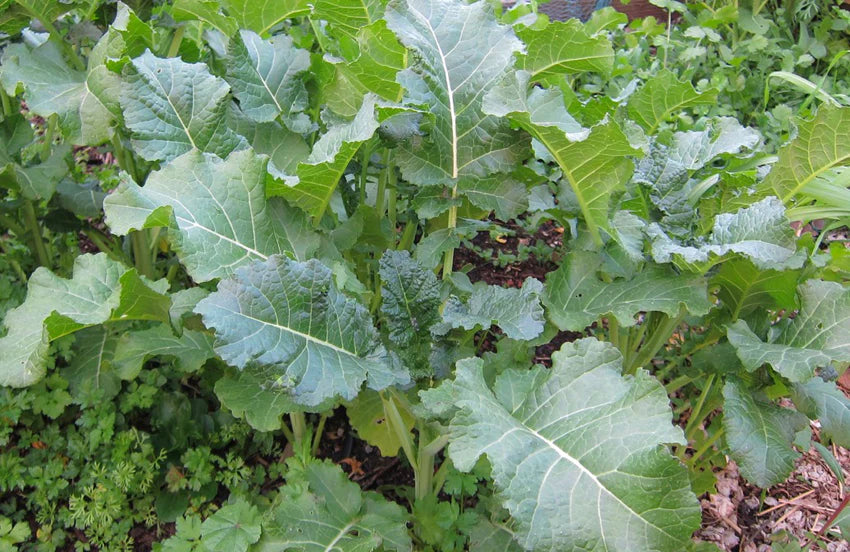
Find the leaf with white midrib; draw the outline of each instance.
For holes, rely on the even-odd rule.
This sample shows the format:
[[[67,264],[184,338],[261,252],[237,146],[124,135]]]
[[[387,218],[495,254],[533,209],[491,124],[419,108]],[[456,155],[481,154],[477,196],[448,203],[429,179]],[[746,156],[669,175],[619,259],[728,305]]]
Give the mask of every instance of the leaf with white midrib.
[[[620,373],[622,358],[614,347],[591,338],[564,345],[553,357],[553,369],[507,370],[498,376],[492,388],[485,382],[482,359],[467,359],[457,362],[456,379],[435,389],[420,393],[424,406],[437,415],[451,417],[448,454],[459,471],[470,471],[481,455],[487,454],[499,499],[517,522],[516,539],[528,550],[641,550],[678,551],[685,548],[700,519],[698,502],[691,492],[686,469],[666,451],[665,444],[683,442],[682,432],[671,424],[668,397],[660,383],[644,371],[625,379]]]

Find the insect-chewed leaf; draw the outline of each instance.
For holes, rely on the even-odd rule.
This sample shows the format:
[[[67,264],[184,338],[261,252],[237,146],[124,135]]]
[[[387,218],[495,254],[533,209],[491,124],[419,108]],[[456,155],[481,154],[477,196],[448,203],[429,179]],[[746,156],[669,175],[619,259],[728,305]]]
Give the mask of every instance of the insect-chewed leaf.
[[[269,385],[289,387],[294,402],[307,406],[315,406],[335,397],[351,400],[357,395],[364,381],[373,389],[379,390],[396,383],[406,382],[409,376],[396,366],[379,341],[368,310],[354,300],[346,297],[336,288],[331,271],[318,261],[297,262],[283,256],[276,255],[239,269],[232,278],[221,281],[216,292],[199,302],[194,312],[201,314],[206,325],[216,330],[216,352],[227,362],[241,369],[256,364],[265,367]]]
[[[684,442],[681,431],[670,423],[669,399],[662,385],[642,369],[633,378],[620,375],[622,356],[612,345],[590,338],[567,344],[554,354],[552,370],[539,366],[529,370],[508,369],[497,377],[491,389],[484,379],[482,359],[466,359],[457,363],[456,377],[435,390],[420,392],[424,405],[437,415],[451,417],[448,454],[459,471],[470,471],[481,455],[487,454],[499,498],[517,522],[516,538],[525,549],[542,551],[583,550],[633,551],[637,550],[680,551],[686,549],[692,532],[700,525],[700,508],[690,488],[687,471],[663,445]]]

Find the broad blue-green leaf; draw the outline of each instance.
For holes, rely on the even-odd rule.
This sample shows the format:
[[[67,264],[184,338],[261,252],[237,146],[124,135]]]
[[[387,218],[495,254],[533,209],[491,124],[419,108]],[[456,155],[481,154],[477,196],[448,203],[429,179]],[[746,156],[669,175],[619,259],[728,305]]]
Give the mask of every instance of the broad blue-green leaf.
[[[561,330],[580,331],[605,316],[613,315],[622,327],[635,325],[635,316],[642,312],[659,311],[673,317],[684,307],[693,315],[701,316],[706,314],[712,306],[708,299],[706,281],[698,276],[677,273],[671,269],[652,265],[647,266],[630,279],[620,278],[607,282],[600,279],[603,257],[593,253],[576,251],[568,255],[557,270],[547,275],[543,299],[550,317]]]
[[[850,108],[839,108],[828,106],[822,106],[812,121],[804,121],[798,126],[797,137],[780,150],[779,158],[764,181],[764,186],[770,189],[787,204],[796,195],[802,192],[820,176],[833,168],[850,165]]]
[[[61,129],[69,141],[74,144],[96,145],[110,139],[114,117],[106,105],[116,103],[121,84],[120,79],[111,73],[102,65],[93,65],[88,72],[71,68],[65,60],[62,50],[51,40],[31,50],[24,44],[19,43],[8,46],[4,52],[0,68],[0,82],[8,94],[14,95],[19,83],[23,86],[25,100],[31,113],[47,118],[56,114]]]
[[[761,398],[757,398],[752,390],[745,388],[742,383],[734,380],[728,380],[723,388],[724,406],[723,425],[730,455],[739,466],[742,475],[749,481],[760,487],[765,488],[785,481],[793,469],[795,460],[801,455],[792,449],[792,445],[798,432],[808,430],[808,419],[798,412],[772,404]]]
[[[469,538],[470,552],[522,552],[523,548],[514,540],[515,534],[513,528],[502,524],[498,524],[486,519],[480,519],[472,529],[469,534]]]
[[[543,81],[553,84],[565,74],[591,71],[607,74],[612,70],[614,62],[614,52],[610,40],[605,36],[590,36],[577,18],[564,21],[552,21],[542,29],[537,26],[523,28],[516,32],[526,45],[525,53],[518,55],[516,67],[530,73],[534,82]]]
[[[481,178],[471,177],[460,180],[458,184],[458,192],[468,198],[471,203],[477,207],[494,212],[499,219],[506,221],[512,219],[525,212],[528,208],[528,193],[524,184],[508,175],[500,173]]]
[[[274,254],[287,254],[299,259],[308,259],[319,246],[319,238],[310,228],[305,216],[279,199],[265,197],[266,161],[249,150],[232,153],[226,160],[196,151],[184,155],[149,176],[144,188],[126,180],[104,202],[107,221],[113,233],[125,234],[134,229],[169,226],[169,238],[191,277],[198,283],[231,275],[235,269],[258,259],[265,259]]]
[[[701,518],[698,503],[691,491],[686,469],[670,454],[665,445],[684,442],[681,430],[671,424],[668,397],[660,383],[643,370],[626,379],[620,374],[622,358],[614,346],[589,338],[565,345],[553,355],[553,369],[508,370],[497,376],[492,390],[485,381],[480,358],[458,361],[455,380],[420,394],[426,407],[439,415],[451,415],[448,455],[459,470],[469,472],[481,456],[487,454],[499,499],[517,522],[516,539],[527,550],[557,550],[620,551],[643,550],[678,551],[685,549]]]
[[[670,148],[670,159],[678,163],[688,170],[694,170],[702,168],[712,160],[720,155],[737,153],[744,149],[752,149],[760,142],[760,136],[757,131],[744,127],[735,119],[731,117],[720,117],[710,122],[705,130],[699,131],[675,132],[673,136]]]
[[[797,306],[796,291],[798,275],[795,271],[760,270],[751,262],[745,259],[738,259],[723,263],[711,280],[712,284],[718,286],[718,297],[729,310],[734,320],[757,309],[766,309],[774,311],[785,309],[791,311]]]
[[[22,305],[8,312],[3,324],[8,328],[8,334],[0,339],[0,385],[23,387],[36,382],[45,374],[49,341],[82,329],[111,320],[128,320],[149,317],[143,306],[136,303],[140,283],[151,287],[150,292],[164,293],[169,283],[164,280],[157,283],[142,282],[134,270],[108,258],[105,254],[79,256],[75,259],[73,277],[69,279],[60,278],[43,267],[38,268],[29,279],[27,298]],[[128,282],[129,293],[124,287],[123,282]]]
[[[307,92],[301,74],[310,68],[309,52],[295,47],[291,37],[282,34],[265,41],[253,32],[243,30],[229,44],[226,77],[243,113],[254,122],[272,122],[279,116],[292,131],[302,133],[310,131],[312,123],[303,111],[308,107]]]
[[[391,341],[400,346],[408,345],[418,338],[429,335],[430,327],[440,319],[439,308],[441,301],[440,285],[433,272],[427,270],[414,260],[407,251],[399,251],[387,250],[381,258],[379,272],[382,283],[382,295],[381,312],[387,320],[388,335]]]
[[[261,35],[265,35],[274,27],[289,18],[305,15],[310,11],[309,2],[305,0],[219,0],[230,16],[236,19],[239,28],[251,30]]]
[[[59,2],[55,0],[3,0],[0,4],[0,31],[13,36],[18,33],[34,19],[44,23],[51,24],[60,16],[72,9],[73,5],[69,3]]]
[[[636,92],[630,96],[627,105],[629,114],[634,121],[638,123],[650,134],[654,134],[660,124],[664,122],[673,114],[680,110],[698,105],[711,105],[715,103],[717,98],[717,93],[714,89],[698,93],[690,82],[678,80],[675,74],[665,68],[652,77]]]
[[[533,278],[527,278],[520,289],[480,284],[476,285],[468,301],[462,302],[455,297],[450,298],[443,311],[443,320],[451,328],[462,328],[469,330],[479,327],[487,330],[492,325],[498,325],[507,336],[516,339],[533,339],[542,333],[544,325],[544,315],[540,300],[543,290],[543,283]]]
[[[201,544],[210,552],[246,552],[251,544],[255,543],[260,539],[262,518],[256,507],[240,499],[236,503],[225,505],[205,520],[201,526]]]
[[[398,81],[406,90],[404,103],[426,107],[428,123],[422,123],[428,137],[415,136],[404,142],[395,158],[406,179],[417,184],[447,183],[461,176],[485,176],[491,172],[508,171],[521,159],[525,148],[524,142],[504,119],[483,113],[481,109],[483,95],[512,68],[512,55],[522,49],[522,44],[513,34],[510,27],[499,24],[482,2],[469,5],[451,0],[404,0],[389,5],[385,15],[387,25],[414,54],[410,67],[398,74]]]
[[[168,324],[160,324],[149,329],[143,330],[129,331],[123,334],[114,346],[113,366],[122,379],[130,380],[136,377],[147,360],[156,357],[166,357],[174,359],[176,367],[185,373],[195,373],[209,359],[215,356],[212,336],[203,332],[185,329],[180,336],[175,335]]]
[[[767,342],[762,341],[742,320],[727,327],[727,336],[737,351],[739,357],[746,368],[752,371],[766,363],[793,382],[804,382],[813,377],[816,368],[828,366],[832,361],[850,362],[850,333],[847,329],[850,325],[850,291],[837,283],[818,280],[809,280],[797,288],[801,307],[793,319],[771,328]]]
[[[72,147],[63,144],[55,147],[46,161],[30,166],[24,167],[15,163],[10,158],[5,169],[0,168],[0,186],[16,190],[26,199],[38,201],[52,198],[60,181],[70,171],[67,160]]]
[[[280,431],[283,414],[308,410],[324,411],[334,406],[334,401],[330,400],[312,409],[295,403],[290,388],[273,384],[277,377],[272,368],[251,365],[242,370],[229,370],[215,384],[215,392],[223,407],[227,409],[236,417],[244,418],[250,426],[259,431]]]
[[[652,240],[652,255],[656,262],[665,263],[678,258],[689,264],[702,264],[705,269],[718,262],[727,254],[736,253],[746,257],[761,269],[799,268],[803,260],[796,252],[796,239],[785,213],[783,204],[775,197],[769,197],[733,213],[724,213],[716,216],[712,231],[706,240],[690,245],[680,244],[665,234],[658,224],[649,225],[648,233]]]
[[[609,204],[612,193],[623,189],[633,170],[631,157],[638,154],[615,122],[608,120],[588,130],[581,127],[567,112],[560,92],[554,89],[544,90],[535,88],[527,92],[528,74],[522,72],[505,80],[485,97],[484,108],[486,112],[501,116],[507,116],[544,145],[563,172],[563,186],[567,186],[594,239],[601,244],[600,230],[609,228]]]
[[[102,212],[103,201],[107,195],[99,185],[99,179],[91,177],[82,182],[78,182],[71,178],[63,178],[57,185],[56,194],[62,207],[81,217],[99,218]]]
[[[792,397],[797,408],[811,418],[819,421],[821,425],[821,436],[825,437],[843,447],[850,447],[850,402],[842,390],[838,388],[834,382],[826,382],[819,378],[813,378],[809,382],[797,384],[792,387]]]
[[[267,170],[270,175],[277,179],[286,179],[288,175],[295,174],[298,164],[306,160],[310,153],[310,147],[301,135],[290,130],[277,122],[263,123],[255,123],[237,111],[232,110],[230,123],[232,128],[240,135],[245,138],[255,153],[269,155]]]
[[[291,483],[282,489],[283,498],[271,513],[271,520],[264,525],[263,535],[256,548],[257,552],[282,552],[290,550],[301,552],[321,552],[336,551],[369,552],[376,550],[411,552],[412,544],[406,526],[408,514],[400,505],[388,501],[378,493],[361,491],[357,484],[348,480],[345,473],[338,467],[326,461],[312,460],[304,467],[303,482],[299,479],[295,485]]]
[[[305,161],[299,163],[294,177],[286,177],[284,181],[276,181],[268,185],[267,192],[268,196],[282,196],[316,218],[321,218],[326,209],[344,171],[362,143],[370,139],[378,128],[378,122],[375,116],[375,98],[369,95],[364,101],[358,113],[351,122],[333,125],[313,146],[311,153]]]
[[[121,100],[126,125],[132,132],[133,144],[138,154],[146,160],[168,162],[188,151],[195,150],[224,157],[245,142],[225,124],[230,97],[228,84],[223,80],[210,74],[208,67],[201,63],[187,63],[178,58],[159,59],[147,51],[124,67],[125,84]]]
[[[336,396],[351,400],[356,396],[364,381],[375,390],[407,380],[407,376],[396,367],[380,343],[368,311],[356,301],[346,297],[336,289],[330,269],[317,261],[295,262],[279,254],[236,270],[233,278],[220,281],[217,291],[200,302],[195,311],[203,316],[205,325],[216,330],[216,351],[224,361],[242,369],[254,363],[267,367],[271,377],[267,384],[290,387],[294,402],[307,406],[315,406]]]

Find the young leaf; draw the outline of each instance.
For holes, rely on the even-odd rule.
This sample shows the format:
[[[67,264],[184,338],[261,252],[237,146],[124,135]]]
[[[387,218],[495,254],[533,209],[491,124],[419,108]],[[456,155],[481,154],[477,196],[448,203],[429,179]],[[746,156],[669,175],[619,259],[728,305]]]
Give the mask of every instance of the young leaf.
[[[175,359],[175,366],[186,374],[196,372],[209,359],[215,356],[212,336],[203,332],[185,329],[178,338],[167,324],[161,324],[145,330],[129,331],[122,335],[115,345],[112,364],[121,378],[127,380],[134,379],[141,370],[144,362],[153,357],[170,357]]]
[[[677,315],[681,307],[686,307],[691,314],[699,316],[705,315],[712,307],[708,299],[706,281],[698,276],[679,274],[668,268],[650,265],[630,279],[622,278],[607,283],[597,276],[602,268],[602,258],[594,253],[575,251],[568,255],[556,271],[547,275],[543,300],[553,321],[562,330],[580,331],[604,316],[613,315],[622,326],[633,326],[637,313],[655,311],[663,312],[672,317]]]
[[[107,221],[113,233],[125,234],[135,229],[168,226],[170,238],[189,274],[195,281],[200,282],[231,275],[237,267],[274,254],[289,254],[298,259],[307,259],[319,246],[319,238],[310,228],[305,216],[279,199],[265,199],[266,161],[249,150],[232,153],[226,160],[196,151],[184,155],[149,176],[144,188],[126,180],[104,202]]]
[[[685,548],[700,519],[699,505],[691,490],[686,470],[663,445],[684,442],[681,431],[670,423],[668,396],[658,381],[642,370],[628,379],[620,375],[622,357],[613,346],[590,338],[566,344],[553,357],[553,369],[507,370],[498,376],[492,389],[484,381],[481,359],[468,359],[458,362],[455,379],[434,390],[420,392],[424,405],[437,415],[451,414],[449,456],[460,471],[469,472],[483,453],[487,455],[500,500],[517,522],[516,539],[528,550],[643,550],[678,551]]]
[[[289,550],[305,552],[321,552],[337,550],[370,552],[376,550],[411,552],[412,546],[406,526],[408,514],[400,505],[389,502],[376,492],[362,492],[356,483],[349,481],[340,468],[330,463],[313,460],[304,468],[306,485],[289,484],[282,490],[283,498],[273,510],[271,521],[265,523],[262,537],[256,547],[257,552],[281,552]]]
[[[408,345],[418,338],[427,337],[431,326],[440,320],[439,309],[441,301],[440,285],[433,272],[426,270],[405,251],[387,250],[381,258],[379,272],[383,284],[381,312],[386,318],[389,338],[394,343],[401,346]]]
[[[726,382],[723,390],[724,404],[723,426],[725,430],[730,456],[738,463],[742,475],[759,487],[766,488],[786,480],[793,469],[795,460],[801,455],[791,448],[797,432],[808,430],[808,419],[797,411],[776,406],[754,396],[753,391],[745,388],[741,382],[731,379]]]
[[[213,0],[175,0],[169,11],[176,21],[200,21],[209,25],[218,30],[226,36],[230,37],[234,35],[238,29],[237,24],[235,20],[220,13],[220,3]]]
[[[763,183],[766,188],[771,189],[787,204],[798,193],[805,192],[806,187],[827,171],[836,167],[850,165],[850,135],[847,130],[850,126],[850,108],[839,108],[828,106],[822,106],[813,120],[803,122],[799,125],[796,138],[781,149],[779,153],[779,159],[774,165]]]
[[[68,381],[70,393],[75,399],[79,399],[85,390],[99,390],[103,393],[102,400],[110,400],[121,390],[121,380],[111,364],[118,338],[117,334],[104,327],[92,327],[79,331],[75,337],[73,348],[73,358],[67,367],[62,370],[62,376]]]
[[[517,30],[517,34],[526,46],[526,53],[518,55],[516,67],[530,73],[532,82],[542,81],[555,85],[563,75],[582,72],[596,72],[607,74],[612,70],[614,62],[614,52],[610,40],[605,36],[590,36],[578,19],[570,19],[566,21],[552,21],[541,29],[534,27],[527,27]]]
[[[224,361],[242,369],[253,363],[268,367],[269,383],[289,387],[294,401],[305,406],[315,406],[337,396],[350,400],[355,398],[365,380],[371,388],[378,390],[407,380],[407,376],[398,370],[379,341],[368,311],[354,300],[347,298],[337,290],[330,270],[315,259],[302,263],[276,255],[237,270],[232,278],[220,282],[217,291],[200,302],[194,311],[202,315],[206,325],[216,330],[216,351]]]
[[[323,20],[332,25],[337,35],[344,35],[355,40],[360,29],[381,19],[383,15],[385,1],[381,0],[314,0],[311,19]]]
[[[850,446],[850,402],[841,389],[836,386],[834,382],[826,382],[819,378],[814,378],[805,383],[795,384],[792,389],[792,396],[796,407],[811,419],[820,421],[821,427],[821,436],[833,441],[840,446],[845,447]]]
[[[714,90],[709,90],[701,93],[696,91],[690,82],[678,80],[675,74],[665,68],[652,77],[636,92],[630,96],[627,106],[630,117],[644,128],[648,134],[654,134],[661,123],[665,122],[672,114],[682,109],[699,105],[710,105],[716,103],[718,93]]]
[[[409,69],[399,73],[398,81],[407,91],[405,103],[426,107],[433,120],[427,125],[429,136],[427,141],[416,135],[404,143],[395,158],[406,180],[422,185],[445,183],[462,176],[485,176],[491,172],[508,171],[521,159],[525,144],[505,121],[482,112],[481,103],[483,95],[511,69],[513,54],[521,50],[522,44],[513,34],[510,27],[499,24],[482,2],[468,5],[450,0],[404,0],[389,5],[385,16],[388,26],[405,46],[417,54]]]
[[[51,340],[84,328],[118,318],[130,320],[130,316],[121,316],[133,310],[134,299],[126,294],[121,282],[122,276],[135,271],[109,259],[105,254],[83,255],[76,257],[72,279],[62,279],[43,267],[38,268],[29,279],[27,298],[23,304],[9,312],[4,321],[9,333],[0,339],[0,348],[4,353],[0,358],[0,385],[23,387],[36,382],[44,375],[47,359],[48,346]]]
[[[250,119],[256,122],[272,122],[279,116],[292,131],[302,133],[310,131],[312,123],[303,111],[308,107],[307,93],[301,74],[310,68],[310,52],[294,47],[292,37],[284,35],[276,36],[268,40],[263,40],[255,33],[243,30],[229,43],[226,79],[230,84],[242,112]]]
[[[655,262],[666,263],[678,258],[689,264],[698,264],[702,270],[706,270],[730,253],[737,253],[749,259],[760,269],[798,268],[804,260],[796,252],[796,237],[785,215],[785,209],[781,202],[773,196],[733,213],[724,213],[716,216],[712,233],[705,242],[694,245],[683,245],[676,242],[667,235],[658,224],[651,224],[647,232],[652,240],[652,254]]]
[[[0,71],[0,82],[8,94],[13,95],[19,84],[23,85],[25,99],[31,113],[47,118],[55,114],[58,118],[60,127],[67,138],[73,144],[97,145],[109,139],[112,133],[111,126],[115,118],[106,105],[116,103],[121,83],[119,78],[111,73],[102,65],[93,65],[88,72],[75,70],[68,65],[60,48],[51,40],[31,50],[21,43],[9,45],[4,51]]]
[[[797,288],[801,307],[794,319],[787,322],[782,329],[771,333],[768,342],[764,342],[741,320],[727,327],[727,337],[735,348],[742,363],[750,372],[766,363],[793,382],[804,382],[813,377],[816,368],[826,366],[833,361],[850,361],[850,338],[846,329],[850,326],[850,292],[838,283],[818,280],[809,280]]]
[[[458,182],[458,192],[468,198],[471,203],[477,207],[494,212],[499,219],[507,221],[514,218],[528,210],[528,193],[524,184],[505,174],[496,174],[481,178],[477,177],[464,178]]]
[[[132,131],[133,145],[140,156],[149,161],[170,161],[188,151],[196,150],[224,157],[245,142],[225,124],[229,100],[229,87],[225,81],[210,74],[206,65],[199,63],[189,64],[178,58],[161,59],[147,51],[124,67],[125,84],[121,100],[126,125]]]
[[[346,410],[351,426],[356,430],[359,437],[368,443],[379,448],[382,456],[393,457],[397,455],[402,443],[396,429],[389,423],[384,401],[379,393],[371,390],[364,390],[350,404],[346,405]],[[396,406],[407,432],[412,431],[416,420],[415,416],[403,405],[396,402]]]
[[[239,28],[251,30],[262,36],[267,34],[271,29],[285,20],[291,18],[306,15],[310,10],[308,0],[276,0],[272,2],[258,2],[254,0],[220,0],[228,14],[236,20]]]
[[[201,526],[201,542],[209,552],[246,552],[250,545],[257,542],[260,538],[262,517],[255,506],[250,505],[246,502],[241,500],[235,503],[224,506],[203,522]]]
[[[540,300],[544,285],[538,280],[528,277],[520,289],[480,284],[476,285],[469,299],[465,304],[455,297],[450,299],[443,311],[443,322],[451,328],[462,328],[469,330],[479,327],[489,329],[491,325],[498,325],[509,338],[530,340],[542,333],[544,326],[544,315]]]
[[[745,259],[736,259],[722,264],[719,270],[711,280],[711,285],[718,285],[718,297],[726,308],[731,312],[733,321],[758,309],[765,309],[776,311],[783,309],[792,310],[797,307],[796,294],[798,275],[795,271],[760,270],[751,262]]]

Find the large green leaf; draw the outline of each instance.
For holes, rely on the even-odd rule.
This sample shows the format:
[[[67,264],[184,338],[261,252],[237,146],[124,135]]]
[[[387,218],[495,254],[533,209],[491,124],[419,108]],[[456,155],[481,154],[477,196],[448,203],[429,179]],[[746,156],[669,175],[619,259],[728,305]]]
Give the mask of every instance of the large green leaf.
[[[449,328],[462,328],[469,330],[479,327],[486,330],[492,325],[498,325],[506,335],[514,339],[530,340],[540,335],[544,327],[544,315],[540,300],[544,288],[539,280],[529,277],[524,282],[520,289],[497,286],[480,283],[476,284],[467,302],[461,302],[457,297],[451,296],[443,310],[443,321]]]
[[[796,238],[787,218],[783,204],[775,197],[769,197],[733,213],[724,213],[716,216],[712,231],[707,239],[690,244],[682,244],[673,240],[656,223],[649,226],[648,233],[652,241],[652,254],[655,261],[661,263],[679,260],[692,265],[698,265],[704,270],[724,259],[725,255],[738,254],[749,259],[760,269],[799,268],[804,259],[796,253]]]
[[[289,550],[301,552],[325,552],[336,551],[369,552],[375,550],[412,551],[412,545],[406,526],[408,514],[400,505],[388,501],[378,493],[361,491],[357,484],[348,480],[345,473],[332,463],[313,460],[303,468],[303,474],[295,484],[290,483],[282,489],[283,498],[271,513],[271,521],[264,525],[263,535],[256,547],[257,552],[283,552]]]
[[[2,12],[2,19],[0,19],[0,31],[12,35],[16,34],[25,27],[32,19],[36,19],[43,23],[52,24],[57,18],[71,9],[74,4],[50,0],[7,0],[0,4],[0,12]]]
[[[622,278],[607,282],[600,278],[603,258],[594,253],[575,251],[568,255],[557,270],[547,275],[544,298],[549,315],[561,330],[581,331],[601,317],[613,315],[622,326],[635,325],[635,316],[641,312],[660,311],[673,318],[683,306],[692,314],[699,316],[706,314],[712,306],[707,297],[707,287],[704,279],[698,276],[677,273],[669,268],[654,266],[648,266],[631,278]]]
[[[351,39],[356,39],[360,29],[381,19],[384,12],[384,6],[387,0],[314,0],[312,11],[312,18],[326,21],[332,25],[337,35],[345,35]]]
[[[738,464],[742,475],[751,482],[763,488],[785,481],[793,469],[795,460],[801,455],[791,448],[798,432],[808,430],[808,419],[798,412],[769,403],[764,398],[756,397],[753,391],[744,387],[742,383],[734,380],[728,380],[723,388],[724,406],[723,425],[730,455]]]
[[[91,326],[112,320],[152,319],[159,310],[159,304],[154,303],[152,313],[136,302],[142,285],[152,293],[161,295],[167,290],[168,282],[163,280],[154,284],[141,279],[135,271],[109,259],[105,254],[78,256],[75,261],[73,277],[69,279],[60,278],[43,267],[38,268],[29,279],[27,297],[23,304],[9,312],[4,321],[9,333],[0,339],[0,385],[23,387],[38,381],[45,373],[49,343],[57,338]]]
[[[72,350],[73,356],[68,366],[62,370],[62,375],[68,382],[70,392],[75,399],[80,399],[86,392],[97,390],[103,393],[102,397],[105,401],[112,398],[121,390],[121,381],[112,364],[112,359],[118,339],[117,334],[102,326],[97,326],[81,330],[76,334]]]
[[[481,178],[475,177],[462,179],[458,183],[458,192],[466,197],[475,206],[489,211],[493,211],[498,219],[507,221],[514,218],[528,210],[528,193],[523,183],[507,175],[500,173]],[[441,203],[447,203],[444,199]]]
[[[678,80],[675,74],[665,68],[652,77],[636,92],[630,96],[627,106],[629,114],[633,120],[640,124],[650,134],[654,134],[660,124],[664,122],[673,114],[680,110],[698,105],[711,105],[715,103],[717,98],[717,93],[714,89],[703,92],[697,92],[690,82]]]
[[[610,41],[605,35],[590,36],[577,18],[564,21],[553,21],[541,29],[537,25],[520,29],[516,32],[526,45],[526,53],[518,55],[516,67],[530,73],[532,82],[542,81],[555,84],[562,75],[580,72],[594,71],[607,74],[612,70],[614,62],[614,52]]]
[[[402,445],[397,428],[389,422],[390,416],[386,401],[394,401],[392,397],[384,400],[379,393],[371,390],[364,390],[352,402],[346,405],[346,411],[349,422],[356,431],[359,437],[368,443],[379,448],[382,456],[393,457],[397,455]],[[407,432],[411,432],[415,424],[416,419],[409,409],[395,401],[395,405]]]
[[[303,111],[308,107],[307,92],[301,74],[310,68],[310,52],[294,47],[292,37],[279,35],[265,41],[255,33],[243,30],[229,43],[226,80],[231,84],[234,96],[238,99],[241,111],[250,119],[256,122],[270,122],[280,116],[289,128],[296,132],[309,132],[312,123]]]
[[[120,100],[126,125],[132,131],[133,145],[140,156],[151,161],[169,161],[192,149],[224,157],[245,142],[225,124],[230,97],[228,84],[223,80],[210,74],[208,67],[201,63],[188,64],[179,58],[158,58],[147,51],[124,67],[125,86]]]
[[[667,393],[659,382],[642,370],[627,379],[620,374],[622,358],[613,346],[590,338],[567,344],[554,354],[552,370],[538,366],[529,370],[507,370],[497,377],[492,389],[486,384],[480,359],[466,359],[457,363],[456,377],[435,390],[420,392],[425,406],[438,415],[451,417],[448,454],[457,469],[470,472],[480,456],[487,454],[499,498],[517,522],[516,538],[527,550],[572,550],[613,551],[642,550],[677,551],[685,549],[701,518],[698,503],[690,488],[687,471],[663,445],[684,442],[681,430],[672,425]]]
[[[136,377],[148,359],[156,357],[166,357],[174,359],[176,368],[186,373],[196,372],[209,359],[215,356],[212,336],[207,333],[194,330],[184,329],[181,336],[175,335],[168,324],[160,324],[149,329],[125,332],[115,344],[112,364],[122,379],[132,379]]]
[[[307,14],[310,10],[308,0],[219,0],[230,16],[237,20],[239,28],[251,30],[261,35],[265,35],[274,27],[287,19]]]
[[[5,169],[0,168],[0,187],[4,187],[18,191],[26,199],[37,201],[50,199],[54,194],[60,181],[69,171],[67,159],[71,150],[70,146],[64,144],[55,147],[46,161],[31,166],[23,167],[10,159],[6,160],[7,165]]]
[[[242,369],[254,363],[268,367],[271,377],[267,384],[288,387],[295,402],[312,407],[336,396],[351,400],[357,395],[364,381],[376,391],[408,379],[394,364],[381,344],[367,309],[338,291],[330,269],[314,259],[303,263],[276,255],[237,270],[234,277],[220,282],[217,291],[201,301],[194,311],[202,315],[206,325],[216,330],[216,351],[225,362]]]
[[[528,93],[529,75],[523,71],[504,80],[484,98],[484,111],[500,116],[507,116],[544,145],[563,172],[563,186],[567,186],[594,239],[601,244],[600,230],[609,228],[609,204],[613,191],[622,190],[632,174],[633,164],[630,158],[638,154],[615,122],[608,120],[588,130],[583,128],[567,113],[560,90],[532,88]]]
[[[201,526],[201,542],[206,550],[213,552],[246,552],[251,544],[255,543],[260,539],[262,518],[256,507],[241,500],[235,503],[226,505],[205,520]]]
[[[782,148],[779,153],[779,158],[764,181],[764,186],[769,188],[787,204],[797,194],[805,191],[806,187],[826,172],[836,167],[850,165],[850,108],[822,106],[813,120],[803,122],[799,125],[796,138]]]
[[[0,71],[0,81],[8,94],[14,95],[19,83],[23,86],[25,99],[30,112],[45,118],[56,115],[63,133],[72,144],[98,145],[111,137],[111,126],[115,118],[107,105],[116,103],[121,84],[121,80],[102,65],[93,65],[88,72],[75,70],[68,65],[60,48],[51,40],[31,50],[26,45],[18,43],[8,46],[3,54]]]
[[[792,320],[787,320],[771,329],[766,342],[753,333],[744,321],[739,321],[727,327],[727,335],[744,366],[751,372],[766,363],[793,382],[805,382],[814,375],[816,368],[828,366],[832,361],[850,361],[850,304],[850,291],[837,283],[818,280],[809,280],[797,288],[801,307]]]
[[[733,322],[740,316],[748,314],[757,309],[782,310],[792,310],[797,306],[796,291],[798,275],[795,271],[760,270],[751,262],[745,259],[736,259],[722,264],[719,270],[712,278],[711,283],[718,286],[718,297],[724,306],[730,310]]]
[[[838,388],[834,382],[826,382],[819,378],[814,378],[807,382],[794,385],[792,389],[792,397],[797,408],[811,418],[820,422],[821,426],[821,435],[843,447],[850,447],[850,402],[842,390]]]
[[[168,226],[171,241],[191,277],[200,282],[231,275],[240,266],[276,254],[287,254],[303,260],[310,257],[319,246],[319,238],[310,228],[305,216],[279,199],[265,197],[266,161],[249,150],[232,153],[226,160],[196,151],[188,153],[150,175],[144,188],[126,180],[104,202],[107,221],[113,233],[125,234],[134,229]]]
[[[321,218],[327,207],[343,173],[362,143],[370,139],[379,127],[375,114],[375,96],[367,96],[355,118],[350,122],[333,125],[314,145],[312,151],[306,160],[298,164],[295,177],[285,177],[285,181],[276,181],[268,186],[267,192],[269,196],[282,196],[316,218]]]
[[[229,37],[235,34],[238,28],[235,18],[228,17],[220,13],[220,3],[214,0],[175,0],[171,6],[169,12],[176,21],[201,21],[213,27]]]
[[[499,24],[482,2],[469,5],[451,0],[404,0],[389,5],[385,17],[389,28],[396,33],[403,45],[416,53],[410,68],[399,73],[398,81],[406,90],[405,103],[426,107],[428,122],[422,124],[429,137],[414,136],[404,143],[395,158],[406,179],[417,184],[447,183],[461,176],[485,176],[491,172],[508,171],[522,158],[524,142],[503,119],[481,112],[483,95],[511,69],[513,54],[523,47],[509,27]]]

